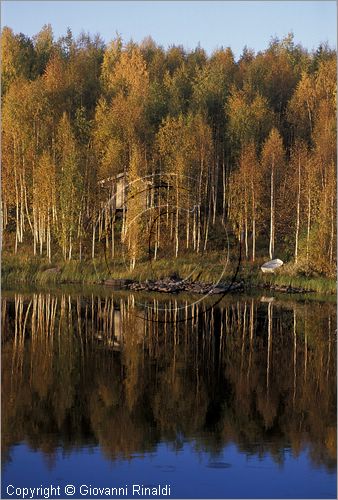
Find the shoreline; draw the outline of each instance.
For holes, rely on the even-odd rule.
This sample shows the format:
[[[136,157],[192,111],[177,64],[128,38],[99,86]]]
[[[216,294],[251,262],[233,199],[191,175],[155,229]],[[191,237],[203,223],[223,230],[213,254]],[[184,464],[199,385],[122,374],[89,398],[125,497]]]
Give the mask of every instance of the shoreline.
[[[246,283],[242,280],[238,281],[214,283],[206,283],[198,281],[186,280],[179,277],[167,277],[167,278],[156,280],[148,280],[141,282],[134,280],[109,279],[104,281],[101,285],[112,287],[115,289],[123,290],[177,294],[183,292],[195,294],[216,295],[220,295],[228,293],[242,293],[254,289],[263,289],[280,293],[298,294],[315,293],[315,290],[311,290],[298,287],[292,287],[288,285],[258,284],[253,285]]]
[[[287,268],[268,275],[262,273],[259,268],[259,263],[254,265],[244,262],[237,273],[235,265],[229,266],[223,274],[223,266],[212,256],[206,257],[203,269],[197,269],[196,262],[186,258],[174,261],[158,261],[150,268],[148,262],[140,264],[137,268],[132,271],[127,270],[123,263],[119,263],[110,270],[104,262],[73,261],[62,263],[49,263],[40,259],[12,257],[5,256],[2,260],[2,287],[24,284],[41,285],[76,284],[94,286],[104,286],[123,290],[168,293],[177,293],[184,292],[200,294],[206,294],[239,293],[254,289],[263,289],[280,293],[294,294],[304,294],[319,293],[325,295],[336,295],[336,280],[324,276],[312,277],[303,276],[287,273]]]

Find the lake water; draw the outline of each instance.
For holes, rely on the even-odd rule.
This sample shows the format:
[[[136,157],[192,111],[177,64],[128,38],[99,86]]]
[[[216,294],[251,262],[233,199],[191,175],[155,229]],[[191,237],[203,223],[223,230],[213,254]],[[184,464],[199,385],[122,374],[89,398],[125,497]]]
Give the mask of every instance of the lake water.
[[[332,303],[267,297],[226,296],[219,302],[211,298],[197,302],[193,296],[142,295],[102,290],[62,290],[53,292],[2,292],[2,498],[22,498],[27,492],[35,498],[229,498],[336,498],[336,305]]]

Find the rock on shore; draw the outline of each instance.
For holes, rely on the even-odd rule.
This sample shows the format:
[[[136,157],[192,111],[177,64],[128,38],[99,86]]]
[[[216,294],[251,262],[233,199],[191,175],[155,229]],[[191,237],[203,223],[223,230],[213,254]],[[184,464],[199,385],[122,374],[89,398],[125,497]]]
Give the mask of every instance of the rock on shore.
[[[170,277],[153,280],[147,280],[143,282],[127,279],[108,279],[104,280],[103,284],[112,288],[121,290],[144,291],[166,293],[173,293],[188,292],[198,294],[210,295],[223,294],[229,292],[243,292],[246,288],[250,288],[250,284],[245,284],[243,280],[231,283],[206,283],[189,279],[183,279],[176,275]],[[281,293],[307,293],[312,291],[301,288],[297,288],[290,285],[278,285],[266,283],[255,286],[258,288],[262,288]]]
[[[234,292],[240,292],[244,290],[244,282],[237,282],[226,284],[222,283],[222,284],[205,283],[196,281],[196,282],[189,279],[185,281],[177,276],[155,280],[146,280],[145,282],[141,282],[129,280],[105,280],[104,284],[109,286],[118,287],[135,291],[145,291],[165,293],[172,293],[187,292],[199,294],[221,294],[229,291]]]

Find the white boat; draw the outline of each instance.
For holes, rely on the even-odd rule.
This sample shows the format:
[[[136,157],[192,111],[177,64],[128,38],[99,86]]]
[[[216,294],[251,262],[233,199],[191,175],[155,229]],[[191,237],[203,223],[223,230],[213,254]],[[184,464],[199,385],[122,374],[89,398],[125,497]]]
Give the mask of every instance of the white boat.
[[[277,269],[283,265],[283,261],[279,259],[274,259],[265,263],[261,266],[261,269],[263,273],[274,273],[276,269]]]

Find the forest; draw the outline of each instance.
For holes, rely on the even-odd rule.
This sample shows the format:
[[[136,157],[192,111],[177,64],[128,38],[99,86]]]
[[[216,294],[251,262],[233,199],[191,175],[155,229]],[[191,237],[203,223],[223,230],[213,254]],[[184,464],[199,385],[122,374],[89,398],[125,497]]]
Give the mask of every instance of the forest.
[[[237,61],[230,47],[219,47],[209,56],[201,46],[189,51],[178,45],[163,49],[150,36],[139,43],[123,41],[118,33],[108,45],[97,35],[82,34],[75,39],[70,29],[60,39],[55,40],[51,25],[46,25],[32,38],[4,26],[2,32],[2,214],[4,255],[26,254],[48,262],[69,261],[91,261],[103,256],[112,262],[124,255],[131,270],[150,255],[152,260],[223,252],[225,232],[232,252],[236,253],[240,242],[244,261],[256,263],[264,259],[279,257],[292,265],[295,272],[309,276],[336,276],[336,51],[324,43],[311,52],[295,42],[293,33],[280,40],[272,38],[266,50],[257,53],[245,46]]]

